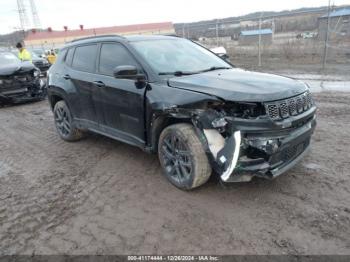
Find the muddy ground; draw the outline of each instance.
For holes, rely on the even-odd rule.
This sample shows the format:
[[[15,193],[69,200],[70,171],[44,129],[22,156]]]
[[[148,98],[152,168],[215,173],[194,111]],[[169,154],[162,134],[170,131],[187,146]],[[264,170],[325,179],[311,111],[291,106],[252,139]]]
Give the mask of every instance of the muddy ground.
[[[313,139],[311,152],[301,163],[288,173],[272,181],[257,179],[249,183],[221,185],[216,179],[211,179],[208,184],[192,192],[183,192],[172,186],[163,176],[156,156],[147,154],[137,148],[97,135],[91,135],[82,141],[74,143],[63,142],[56,134],[52,119],[52,114],[46,101],[4,108],[0,108],[0,254],[150,254],[286,254],[350,254],[350,93],[323,92],[315,95],[319,108],[317,129]]]

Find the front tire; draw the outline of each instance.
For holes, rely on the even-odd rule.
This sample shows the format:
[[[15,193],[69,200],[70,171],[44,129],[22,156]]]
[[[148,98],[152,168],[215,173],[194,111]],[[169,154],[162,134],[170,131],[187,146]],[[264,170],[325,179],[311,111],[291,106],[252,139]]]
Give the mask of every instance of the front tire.
[[[174,124],[164,129],[160,136],[158,146],[158,156],[165,175],[170,182],[177,187],[183,190],[190,190],[200,186],[207,182],[211,174],[212,170],[209,164],[207,156],[199,139],[192,125],[188,124]]]
[[[59,135],[63,140],[71,142],[71,141],[75,141],[80,140],[83,136],[83,132],[75,127],[70,111],[65,101],[61,100],[55,104],[54,109],[54,111],[53,109],[55,124],[56,128]]]

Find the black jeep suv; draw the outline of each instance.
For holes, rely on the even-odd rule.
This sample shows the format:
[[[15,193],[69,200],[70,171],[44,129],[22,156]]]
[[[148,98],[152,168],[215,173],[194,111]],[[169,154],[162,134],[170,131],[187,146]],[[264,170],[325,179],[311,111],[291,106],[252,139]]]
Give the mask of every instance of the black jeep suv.
[[[32,62],[36,67],[40,69],[42,75],[45,76],[47,75],[47,72],[51,65],[47,60],[43,58],[38,56],[36,53],[32,52],[31,51],[32,58]]]
[[[166,36],[100,36],[73,41],[63,48],[56,63],[49,69],[48,86],[49,100],[53,111],[56,128],[62,139],[72,141],[80,139],[86,131],[92,131],[139,147],[148,152],[157,153],[165,175],[171,183],[182,189],[191,189],[206,183],[213,170],[225,182],[250,181],[254,175],[265,178],[274,178],[285,172],[302,159],[309,148],[310,139],[316,125],[315,116],[316,109],[308,88],[304,83],[288,78],[275,75],[245,71],[234,67],[208,50],[197,44],[182,38]]]

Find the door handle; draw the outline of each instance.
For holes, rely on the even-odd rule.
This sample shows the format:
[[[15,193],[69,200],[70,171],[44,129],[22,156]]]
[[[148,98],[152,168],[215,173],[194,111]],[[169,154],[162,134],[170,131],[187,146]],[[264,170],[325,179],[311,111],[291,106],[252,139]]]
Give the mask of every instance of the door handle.
[[[67,74],[62,77],[67,80],[71,79],[70,75]]]
[[[106,85],[101,81],[93,81],[93,85],[94,84],[99,87],[103,87]]]

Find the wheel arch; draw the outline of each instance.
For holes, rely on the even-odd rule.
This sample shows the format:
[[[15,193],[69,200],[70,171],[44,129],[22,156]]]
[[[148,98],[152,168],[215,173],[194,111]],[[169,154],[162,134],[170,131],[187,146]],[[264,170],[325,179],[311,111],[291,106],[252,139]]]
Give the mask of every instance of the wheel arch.
[[[54,86],[50,86],[48,89],[48,98],[51,109],[52,111],[54,108],[55,104],[59,101],[64,100],[69,108],[71,108],[70,107],[69,103],[68,98],[64,90],[61,88]]]
[[[60,95],[55,94],[51,96],[50,96],[49,100],[51,108],[51,110],[53,110],[55,106],[58,101],[64,100],[62,96]]]
[[[158,149],[158,144],[160,135],[164,129],[171,125],[182,123],[187,123],[193,125],[193,124],[190,117],[186,118],[182,117],[176,117],[169,115],[162,115],[153,120],[152,123],[151,133],[150,140],[151,151],[155,153],[157,153]]]

